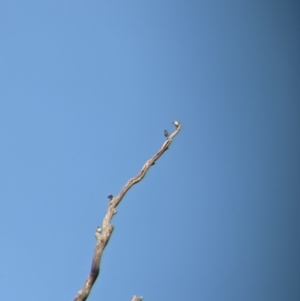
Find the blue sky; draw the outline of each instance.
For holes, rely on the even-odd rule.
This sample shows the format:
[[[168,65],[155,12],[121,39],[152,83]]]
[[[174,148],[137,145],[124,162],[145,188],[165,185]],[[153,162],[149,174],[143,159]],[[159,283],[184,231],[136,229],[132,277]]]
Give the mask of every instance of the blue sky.
[[[299,231],[300,161],[299,113],[300,75],[299,5],[294,1],[57,1],[14,1],[0,1],[0,205],[0,291],[2,300],[53,300],[53,294],[60,300],[72,300],[88,275],[95,243],[94,233],[107,209],[107,195],[118,193],[128,179],[138,173],[141,167],[158,149],[164,141],[163,129],[173,130],[171,122],[177,118],[182,124],[182,129],[170,148],[150,171],[142,182],[132,188],[123,200],[113,221],[115,230],[103,256],[100,275],[88,300],[131,300],[132,294],[141,295],[147,300],[207,300],[212,301],[299,300],[300,290]]]

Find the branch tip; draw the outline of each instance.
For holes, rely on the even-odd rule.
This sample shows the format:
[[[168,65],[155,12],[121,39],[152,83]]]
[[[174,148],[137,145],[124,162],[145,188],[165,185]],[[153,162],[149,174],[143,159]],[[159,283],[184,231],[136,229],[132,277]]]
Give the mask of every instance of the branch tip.
[[[178,128],[180,124],[179,121],[175,120],[171,123],[174,124],[176,128]]]
[[[132,301],[142,301],[143,299],[143,297],[141,296],[133,296]]]

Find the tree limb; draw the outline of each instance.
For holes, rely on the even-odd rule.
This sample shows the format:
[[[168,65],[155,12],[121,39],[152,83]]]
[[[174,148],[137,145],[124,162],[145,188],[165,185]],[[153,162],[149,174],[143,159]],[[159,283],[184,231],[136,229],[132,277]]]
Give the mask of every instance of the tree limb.
[[[143,299],[143,297],[139,296],[133,296],[132,300],[130,301],[142,301]]]
[[[92,262],[90,273],[85,282],[81,290],[79,290],[75,297],[74,301],[85,301],[88,297],[93,286],[99,274],[100,268],[100,262],[102,254],[110,238],[114,228],[110,223],[113,217],[117,212],[116,209],[119,204],[125,195],[129,190],[132,186],[136,184],[142,180],[150,168],[162,155],[169,147],[172,142],[173,138],[177,135],[181,128],[181,124],[177,121],[172,122],[176,128],[174,132],[170,136],[166,130],[165,135],[167,139],[163,144],[156,154],[145,163],[138,175],[128,180],[118,195],[114,197],[111,195],[108,197],[110,201],[107,212],[103,220],[102,224],[102,228],[98,227],[95,234],[96,238],[96,245],[93,257]],[[133,296],[132,301],[142,300],[142,297]]]

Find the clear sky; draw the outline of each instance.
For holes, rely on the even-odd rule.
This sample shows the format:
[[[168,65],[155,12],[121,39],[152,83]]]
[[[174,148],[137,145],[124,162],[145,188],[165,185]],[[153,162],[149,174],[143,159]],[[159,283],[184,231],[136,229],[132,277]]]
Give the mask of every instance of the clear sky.
[[[300,48],[299,29],[300,9],[297,1],[256,0],[248,1],[137,0],[133,1],[29,1],[0,1],[0,294],[2,300],[28,300],[33,301],[72,300],[88,275],[95,244],[94,234],[107,209],[107,195],[118,193],[128,179],[138,173],[141,167],[158,149],[164,141],[163,130],[173,131],[172,121],[177,118],[182,124],[182,129],[170,148],[150,171],[142,182],[134,187],[123,200],[113,221],[115,230],[103,256],[100,275],[88,300],[131,300],[132,295],[142,295],[147,300],[166,301],[199,300],[208,301],[299,300],[300,292],[300,159],[299,113],[300,79]]]

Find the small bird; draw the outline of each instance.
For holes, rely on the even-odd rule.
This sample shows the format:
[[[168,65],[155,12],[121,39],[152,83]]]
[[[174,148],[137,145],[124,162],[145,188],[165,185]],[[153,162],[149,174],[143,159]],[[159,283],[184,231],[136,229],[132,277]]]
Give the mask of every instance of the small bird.
[[[95,235],[96,239],[97,239],[101,236],[102,232],[102,229],[99,225],[96,230]]]
[[[164,135],[167,139],[169,136],[169,134],[167,130],[164,130]]]
[[[113,197],[113,195],[109,195],[107,198],[111,201],[112,201]]]
[[[172,123],[174,124],[176,128],[179,126],[179,122],[176,120],[175,119]]]
[[[102,229],[99,225],[96,230],[96,234],[97,233],[101,234],[102,233]]]

